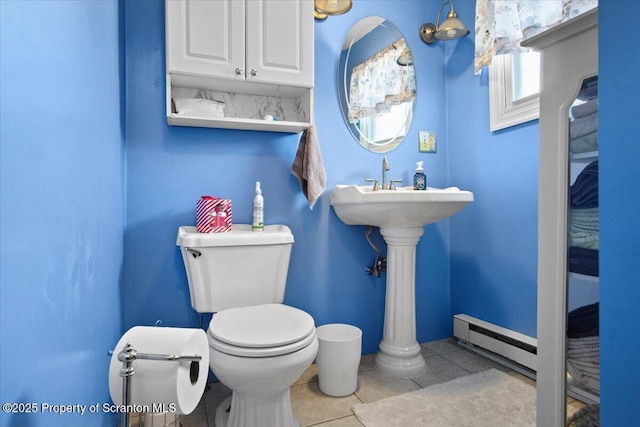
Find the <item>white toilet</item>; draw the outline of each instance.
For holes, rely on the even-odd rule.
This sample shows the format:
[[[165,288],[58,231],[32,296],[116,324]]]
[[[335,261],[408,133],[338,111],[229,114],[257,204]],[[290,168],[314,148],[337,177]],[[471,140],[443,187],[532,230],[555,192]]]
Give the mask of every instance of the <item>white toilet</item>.
[[[304,311],[282,304],[285,289],[293,237],[289,228],[283,225],[266,225],[263,232],[253,232],[250,225],[234,224],[230,233],[198,233],[195,226],[183,226],[178,229],[177,244],[181,249],[189,285],[192,306],[198,313],[214,313],[207,332],[209,343],[210,367],[219,380],[233,391],[232,396],[224,401],[216,410],[215,425],[229,427],[295,427],[300,426],[292,413],[289,388],[311,364],[318,352],[318,342],[313,318]]]

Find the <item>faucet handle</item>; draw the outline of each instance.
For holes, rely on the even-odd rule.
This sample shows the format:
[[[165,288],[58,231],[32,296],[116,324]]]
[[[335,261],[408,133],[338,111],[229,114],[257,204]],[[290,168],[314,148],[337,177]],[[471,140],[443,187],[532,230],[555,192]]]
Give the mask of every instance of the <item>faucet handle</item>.
[[[390,184],[389,189],[392,190],[396,190],[395,182],[396,183],[402,183],[402,180],[397,179],[399,180],[390,180]]]
[[[374,183],[372,189],[373,192],[381,190],[377,179],[376,179],[369,178],[364,180],[368,182],[372,182]]]

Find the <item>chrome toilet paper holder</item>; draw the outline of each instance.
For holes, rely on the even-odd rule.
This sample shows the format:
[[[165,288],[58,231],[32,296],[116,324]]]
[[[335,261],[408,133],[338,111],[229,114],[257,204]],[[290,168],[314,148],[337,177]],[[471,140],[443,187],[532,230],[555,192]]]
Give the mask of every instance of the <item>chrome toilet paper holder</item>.
[[[194,355],[173,355],[146,353],[138,353],[135,349],[128,341],[121,352],[118,353],[117,359],[124,364],[119,375],[123,377],[122,398],[124,409],[121,413],[120,418],[120,423],[121,427],[129,427],[129,412],[128,410],[130,403],[131,377],[136,373],[133,367],[133,361],[137,359],[161,361],[187,361],[196,362],[202,360],[202,356]],[[199,364],[192,363],[191,368],[190,377],[192,384],[196,382],[199,374]],[[113,350],[109,350],[109,355],[113,355]]]

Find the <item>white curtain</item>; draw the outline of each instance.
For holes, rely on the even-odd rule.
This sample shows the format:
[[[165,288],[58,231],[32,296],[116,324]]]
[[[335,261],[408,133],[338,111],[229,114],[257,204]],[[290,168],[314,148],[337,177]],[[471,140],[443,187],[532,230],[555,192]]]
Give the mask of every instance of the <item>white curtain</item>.
[[[485,66],[490,64],[494,55],[516,53],[529,50],[520,46],[521,41],[594,8],[598,5],[598,0],[476,0],[475,32],[475,57],[474,66],[476,74]]]
[[[372,117],[388,112],[391,106],[413,101],[415,97],[415,73],[413,65],[400,66],[397,59],[408,51],[405,39],[401,38],[372,57],[353,68],[350,80],[349,95],[349,121],[353,123],[359,121],[363,117]]]

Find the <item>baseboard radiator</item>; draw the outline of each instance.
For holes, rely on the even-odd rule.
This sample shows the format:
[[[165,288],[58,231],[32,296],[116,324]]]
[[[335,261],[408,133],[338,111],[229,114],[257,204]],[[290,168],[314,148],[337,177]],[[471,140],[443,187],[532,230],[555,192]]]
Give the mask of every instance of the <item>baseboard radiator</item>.
[[[454,315],[454,336],[459,339],[458,344],[511,369],[535,380],[537,369],[537,339],[528,336],[464,314]],[[585,403],[599,403],[599,396],[574,384],[568,378],[567,389],[568,395]]]
[[[460,344],[497,362],[507,366],[523,374],[535,379],[535,373],[537,369],[537,339],[528,336],[464,314],[458,314],[453,317],[454,325],[454,336],[459,339]]]

